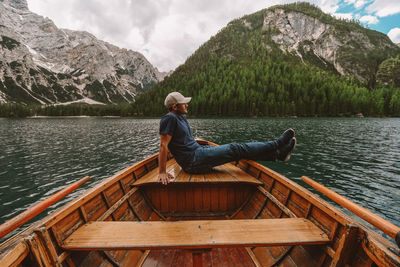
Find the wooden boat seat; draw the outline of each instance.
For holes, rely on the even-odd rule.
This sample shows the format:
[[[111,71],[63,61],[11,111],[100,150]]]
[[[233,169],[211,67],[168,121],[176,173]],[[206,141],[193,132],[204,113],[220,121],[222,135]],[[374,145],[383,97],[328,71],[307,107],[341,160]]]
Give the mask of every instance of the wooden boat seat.
[[[219,247],[244,247],[310,244],[322,244],[330,241],[327,235],[309,220],[302,218],[286,218],[284,219],[264,219],[242,220],[210,220],[188,221],[148,221],[144,222],[130,221],[102,221],[90,222],[82,226],[64,241],[62,248],[69,250],[104,250],[137,249],[158,249],[181,248],[191,249]]]
[[[174,175],[175,179],[171,183],[183,183],[187,182],[194,183],[206,183],[237,182],[248,183],[258,185],[262,185],[262,182],[258,180],[252,176],[241,169],[236,167],[232,163],[228,163],[220,166],[215,167],[213,172],[208,173],[204,174],[189,174],[182,170],[182,169],[177,163],[174,158],[167,162],[167,171]],[[132,184],[134,186],[140,186],[153,183],[158,183],[158,168],[155,168]]]

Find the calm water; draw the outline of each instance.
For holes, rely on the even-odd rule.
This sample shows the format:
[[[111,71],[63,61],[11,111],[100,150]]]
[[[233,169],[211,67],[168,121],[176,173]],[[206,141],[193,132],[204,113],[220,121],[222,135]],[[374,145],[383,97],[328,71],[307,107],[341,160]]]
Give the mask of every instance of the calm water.
[[[158,119],[92,118],[33,118],[31,119],[0,119],[0,223],[4,222],[40,200],[47,197],[73,182],[87,175],[91,177],[91,181],[52,207],[50,211],[62,205],[94,184],[122,169],[158,151]],[[267,166],[304,185],[300,180],[301,176],[306,175],[400,226],[400,119],[354,118],[238,119],[188,119],[193,129],[197,129],[200,137],[219,143],[268,140],[278,137],[286,128],[295,127],[298,146],[288,164],[262,162]]]

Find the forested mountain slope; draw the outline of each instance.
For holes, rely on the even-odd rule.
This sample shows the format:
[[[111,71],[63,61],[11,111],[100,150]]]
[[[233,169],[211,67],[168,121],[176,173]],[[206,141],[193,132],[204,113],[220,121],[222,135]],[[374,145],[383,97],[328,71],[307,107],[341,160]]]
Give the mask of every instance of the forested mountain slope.
[[[271,7],[233,21],[199,48],[184,64],[177,68],[175,72],[146,93],[138,96],[133,107],[135,113],[146,115],[161,115],[166,111],[163,105],[164,98],[170,91],[179,91],[193,98],[189,108],[191,114],[198,115],[281,116],[291,115],[308,116],[312,115],[329,116],[350,115],[362,112],[365,115],[385,115],[400,116],[400,84],[398,78],[400,49],[386,35],[360,26],[357,22],[340,20],[324,13],[318,8],[307,3],[297,3]]]

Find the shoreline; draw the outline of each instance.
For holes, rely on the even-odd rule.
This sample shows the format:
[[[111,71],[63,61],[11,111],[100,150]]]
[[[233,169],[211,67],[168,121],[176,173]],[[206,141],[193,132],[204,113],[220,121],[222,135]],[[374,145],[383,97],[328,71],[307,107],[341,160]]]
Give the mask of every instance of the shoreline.
[[[400,117],[382,116],[322,116],[273,116],[269,117],[263,116],[228,116],[230,115],[224,116],[222,115],[198,116],[187,114],[188,119],[299,119],[306,118],[308,119],[313,118],[317,119],[322,118],[351,118],[358,119],[377,118],[381,119],[400,118]],[[0,117],[0,119],[38,119],[55,118],[53,119],[60,118],[58,119],[67,118],[119,118],[140,119],[151,119],[160,118],[164,115],[156,116],[114,116],[110,115],[104,116],[97,116],[81,115],[75,116],[69,115],[67,116],[38,116],[16,117]]]
[[[80,115],[78,116],[34,116],[24,117],[27,118],[32,119],[49,118],[98,118],[96,117],[103,118],[121,118],[121,116],[94,116],[84,115]]]

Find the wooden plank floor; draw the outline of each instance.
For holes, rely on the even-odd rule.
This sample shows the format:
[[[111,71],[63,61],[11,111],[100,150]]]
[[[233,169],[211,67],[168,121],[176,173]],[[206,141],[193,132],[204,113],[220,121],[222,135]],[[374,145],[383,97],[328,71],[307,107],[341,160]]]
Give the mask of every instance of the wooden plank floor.
[[[195,183],[204,183],[237,182],[241,182],[253,184],[258,185],[262,185],[262,182],[261,182],[249,174],[245,172],[241,169],[230,163],[215,167],[213,172],[208,173],[204,174],[189,174],[182,170],[175,160],[176,159],[172,159],[167,162],[167,171],[174,175],[175,179],[170,182],[175,183],[184,183],[188,182]],[[136,181],[133,185],[136,186],[141,186],[147,184],[154,183],[158,183],[158,168],[156,168],[151,171]]]
[[[255,265],[247,252],[245,248],[214,248],[210,250],[204,250],[202,253],[202,258],[203,266],[243,266],[250,267]],[[167,267],[172,266],[184,266],[189,267],[193,266],[192,256],[192,252],[190,250],[172,249],[166,249],[162,250],[151,250],[148,256],[141,267],[148,267],[163,266]]]
[[[329,242],[327,235],[310,221],[303,218],[286,218],[284,219],[231,220],[178,221],[174,222],[157,221],[153,222],[132,222],[126,221],[100,222],[90,222],[81,227],[66,239],[62,247],[71,250],[104,250],[129,249],[196,248],[229,247],[242,247],[308,244],[320,244]]]

